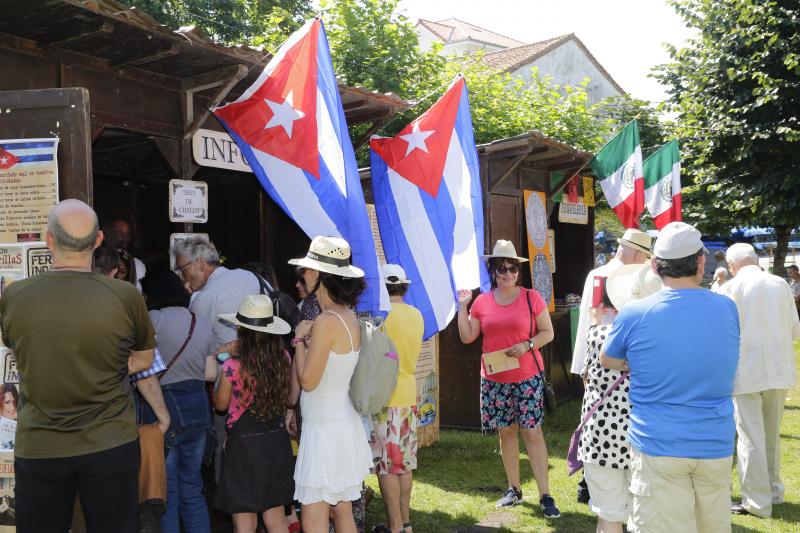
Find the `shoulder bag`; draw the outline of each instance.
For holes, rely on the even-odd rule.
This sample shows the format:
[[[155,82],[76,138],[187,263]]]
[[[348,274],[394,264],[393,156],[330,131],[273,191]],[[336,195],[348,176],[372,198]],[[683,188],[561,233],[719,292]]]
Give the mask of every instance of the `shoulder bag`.
[[[544,385],[544,404],[545,408],[548,412],[552,412],[556,405],[556,399],[553,387],[549,379],[543,370],[539,365],[538,359],[536,356],[535,348],[531,349],[534,362],[540,375]],[[530,314],[530,333],[529,338],[532,341],[534,334],[534,318],[531,301],[530,300],[530,289],[526,289],[526,299]]]

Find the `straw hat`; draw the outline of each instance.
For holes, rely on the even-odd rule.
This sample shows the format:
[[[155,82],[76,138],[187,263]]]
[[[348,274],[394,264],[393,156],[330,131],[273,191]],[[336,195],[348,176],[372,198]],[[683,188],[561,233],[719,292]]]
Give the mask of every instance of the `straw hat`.
[[[514,245],[511,241],[500,239],[495,244],[491,255],[483,255],[482,259],[503,258],[514,260],[521,262],[528,262],[527,258],[518,257]]]
[[[288,260],[289,264],[324,272],[348,278],[359,278],[364,277],[364,271],[350,264],[351,256],[350,246],[343,238],[319,236],[313,239],[305,257]]]
[[[404,270],[400,265],[394,264],[387,264],[382,266],[383,279],[385,284],[394,285],[409,284],[410,282]]]
[[[646,297],[657,292],[662,289],[662,283],[660,279],[652,270],[650,264],[634,264],[622,266],[614,271],[607,277],[606,288],[610,301],[618,311],[632,301]]]
[[[290,325],[282,319],[274,315],[273,304],[270,298],[266,295],[247,295],[240,305],[237,314],[221,314],[217,316],[222,319],[241,327],[261,332],[279,335],[288,334],[291,330]]]
[[[619,244],[626,246],[634,250],[645,253],[648,257],[652,255],[651,249],[652,239],[648,234],[637,229],[629,228],[619,240]]]

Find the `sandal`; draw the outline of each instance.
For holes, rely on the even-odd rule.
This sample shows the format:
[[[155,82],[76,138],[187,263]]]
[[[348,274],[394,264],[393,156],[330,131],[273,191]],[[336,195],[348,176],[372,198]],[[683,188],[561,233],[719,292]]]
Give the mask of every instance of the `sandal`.
[[[411,533],[411,531],[406,531],[412,529],[412,525],[410,521],[403,524],[403,532],[406,533]]]

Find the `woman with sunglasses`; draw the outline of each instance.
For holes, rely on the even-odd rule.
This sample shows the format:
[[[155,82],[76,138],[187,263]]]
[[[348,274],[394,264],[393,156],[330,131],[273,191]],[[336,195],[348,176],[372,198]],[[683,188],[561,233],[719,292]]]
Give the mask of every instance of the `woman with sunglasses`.
[[[517,256],[512,242],[498,239],[491,255],[487,256],[493,291],[478,296],[468,313],[467,307],[472,299],[472,292],[464,290],[459,291],[458,327],[462,342],[470,344],[483,334],[481,372],[481,422],[483,431],[498,431],[502,458],[509,488],[496,504],[497,508],[521,504],[523,500],[520,484],[519,449],[518,434],[522,435],[540,496],[539,502],[545,518],[559,518],[560,513],[549,491],[548,468],[548,454],[541,427],[544,415],[544,390],[543,361],[538,349],[553,340],[553,329],[546,304],[536,291],[518,286],[520,263],[528,260]],[[515,368],[497,371],[494,365],[497,360]],[[490,364],[485,363],[490,356]]]

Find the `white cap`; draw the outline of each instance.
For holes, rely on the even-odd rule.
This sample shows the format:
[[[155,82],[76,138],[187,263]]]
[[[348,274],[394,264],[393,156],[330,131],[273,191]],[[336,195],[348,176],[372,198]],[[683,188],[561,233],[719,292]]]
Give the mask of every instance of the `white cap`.
[[[382,265],[382,271],[384,283],[392,285],[406,284],[410,283],[403,268],[399,265],[395,264]]]
[[[697,229],[690,225],[682,222],[671,222],[661,229],[655,243],[653,253],[657,258],[664,259],[678,259],[690,256],[704,248],[701,238],[701,234]]]

